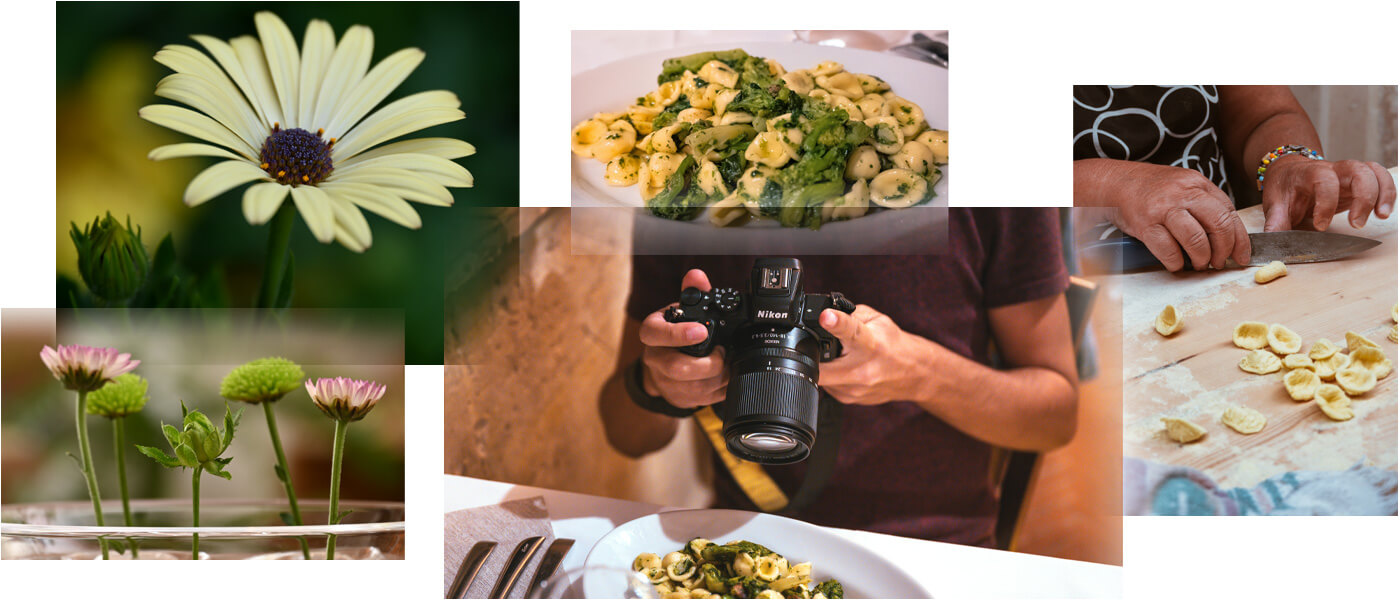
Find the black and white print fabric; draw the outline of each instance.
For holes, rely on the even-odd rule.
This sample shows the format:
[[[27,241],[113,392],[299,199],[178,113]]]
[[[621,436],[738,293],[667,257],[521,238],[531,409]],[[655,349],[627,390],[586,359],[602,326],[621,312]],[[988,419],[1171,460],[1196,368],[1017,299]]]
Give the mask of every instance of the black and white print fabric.
[[[1127,160],[1193,169],[1201,173],[1233,198],[1215,127],[1219,97],[1216,86],[1074,86],[1074,159],[1099,158]]]

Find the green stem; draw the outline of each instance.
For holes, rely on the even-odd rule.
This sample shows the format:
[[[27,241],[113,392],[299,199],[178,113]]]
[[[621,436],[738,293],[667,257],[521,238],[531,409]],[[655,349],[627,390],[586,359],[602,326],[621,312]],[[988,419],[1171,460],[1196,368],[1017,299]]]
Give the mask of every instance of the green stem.
[[[100,527],[105,527],[100,498],[100,493],[94,469],[85,417],[86,417],[87,391],[79,391],[77,401],[76,426],[79,439],[82,464],[88,490],[95,514],[96,524]],[[107,540],[99,537],[99,543],[103,560],[109,559]]]
[[[332,469],[328,523],[332,525],[337,524],[339,520],[339,491],[344,449],[348,422],[337,419],[334,438]],[[333,560],[336,541],[336,535],[328,535],[326,553],[326,560]]]
[[[126,446],[124,431],[124,417],[117,417],[112,419],[114,434],[114,452],[116,457],[124,520],[125,527],[133,527],[133,521],[131,513],[124,457],[124,450]],[[133,560],[139,557],[135,541],[128,537],[127,540]]]
[[[272,402],[262,402],[272,442],[277,459],[285,489],[289,501],[292,518],[294,525],[301,526],[303,522],[288,465],[281,443]],[[298,538],[305,560],[311,560],[307,539],[303,536]]]
[[[288,250],[295,214],[295,207],[288,201],[281,206],[271,222],[261,285],[259,291],[256,307],[265,310],[273,306],[281,289],[286,270]]]
[[[193,471],[192,481],[193,503],[193,528],[199,528],[200,503],[199,496],[202,467],[195,467]],[[194,532],[192,546],[192,560],[199,560],[199,534]]]

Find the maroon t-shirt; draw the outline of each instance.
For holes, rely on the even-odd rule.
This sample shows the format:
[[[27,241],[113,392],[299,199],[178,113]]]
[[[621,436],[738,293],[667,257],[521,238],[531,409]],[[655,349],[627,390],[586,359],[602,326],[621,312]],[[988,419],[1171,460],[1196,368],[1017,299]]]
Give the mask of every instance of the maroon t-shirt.
[[[909,256],[800,256],[806,293],[841,292],[858,304],[866,304],[889,316],[904,330],[931,340],[969,359],[988,364],[991,336],[987,310],[1063,294],[1069,282],[1061,253],[1058,218],[1055,209],[949,209],[948,254]],[[997,504],[988,472],[992,446],[968,436],[909,401],[895,401],[876,406],[845,406],[837,462],[820,499],[793,516],[816,524],[973,545],[992,546]],[[681,278],[691,267],[705,270],[714,286],[745,289],[755,256],[635,256],[629,314],[637,320],[677,300]],[[756,510],[723,466],[716,461],[718,506]],[[798,490],[806,470],[806,463],[764,467],[789,497]]]

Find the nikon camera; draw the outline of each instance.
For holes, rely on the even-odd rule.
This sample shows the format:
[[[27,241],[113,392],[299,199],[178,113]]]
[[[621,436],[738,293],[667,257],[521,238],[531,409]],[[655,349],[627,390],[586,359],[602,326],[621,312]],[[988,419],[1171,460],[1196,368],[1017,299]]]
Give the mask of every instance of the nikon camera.
[[[709,355],[717,345],[725,348],[730,377],[722,412],[726,445],[731,453],[746,460],[768,464],[785,464],[804,460],[815,442],[818,407],[819,363],[837,358],[843,351],[838,339],[818,325],[821,311],[830,307],[851,314],[855,305],[839,293],[804,294],[800,260],[788,258],[757,258],[751,274],[748,294],[726,287],[704,292],[692,287],[682,291],[679,306],[668,309],[664,316],[669,323],[696,322],[705,324],[709,336],[699,344],[679,349],[696,357]]]

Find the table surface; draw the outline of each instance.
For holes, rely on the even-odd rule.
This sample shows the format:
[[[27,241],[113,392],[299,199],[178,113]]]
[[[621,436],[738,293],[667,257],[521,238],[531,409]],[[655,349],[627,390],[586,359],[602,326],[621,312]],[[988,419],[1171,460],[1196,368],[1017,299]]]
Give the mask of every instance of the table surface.
[[[832,528],[832,532],[884,556],[913,576],[936,597],[977,598],[1121,598],[1121,567],[927,541],[866,532]],[[578,542],[560,567],[561,571],[582,566],[589,551],[597,541],[614,528],[636,518],[677,509],[648,504],[451,475],[446,475],[444,510],[448,512],[536,496],[543,496],[557,537],[573,538]],[[928,578],[929,565],[938,565],[938,571],[959,573],[957,580],[933,580]]]
[[[1345,350],[1344,333],[1352,330],[1378,343],[1394,364],[1397,346],[1386,338],[1392,326],[1391,309],[1396,302],[1397,241],[1395,217],[1381,221],[1373,217],[1362,230],[1353,230],[1340,214],[1328,230],[1380,240],[1381,245],[1344,260],[1288,266],[1288,275],[1264,285],[1253,282],[1254,268],[1176,274],[1160,271],[1115,275],[1123,290],[1124,416],[1124,454],[1130,456],[1199,469],[1228,487],[1251,487],[1270,477],[1294,470],[1343,470],[1359,462],[1388,469],[1396,468],[1397,404],[1397,375],[1388,375],[1371,391],[1353,400],[1354,419],[1340,423],[1326,418],[1312,402],[1293,402],[1282,386],[1282,372],[1257,376],[1238,369],[1238,361],[1248,352],[1232,344],[1233,327],[1242,320],[1282,324],[1302,336],[1304,353],[1318,338],[1330,339]],[[1219,423],[1222,412],[1231,404],[1247,406],[1263,413],[1269,422],[1261,432],[1246,436]],[[1184,418],[1205,427],[1208,433],[1198,442],[1182,445],[1165,438],[1162,416]],[[1175,304],[1184,328],[1168,339],[1153,329],[1154,318],[1168,304]],[[1257,206],[1239,212],[1249,232],[1262,231],[1263,211]]]

